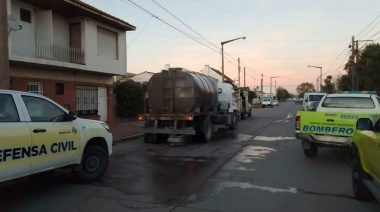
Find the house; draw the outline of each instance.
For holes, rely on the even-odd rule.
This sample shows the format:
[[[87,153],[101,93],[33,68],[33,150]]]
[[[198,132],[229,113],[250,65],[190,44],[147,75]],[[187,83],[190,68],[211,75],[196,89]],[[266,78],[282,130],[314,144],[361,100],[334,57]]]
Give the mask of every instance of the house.
[[[150,79],[155,73],[150,72],[146,71],[143,72],[138,74],[136,74],[128,78],[134,81],[143,83],[144,82],[149,82]]]
[[[114,118],[113,104],[114,104],[112,89],[115,75],[125,75],[126,69],[126,32],[137,29],[132,25],[78,0],[7,0],[8,14],[22,26],[21,30],[11,30],[9,36],[10,84],[11,89],[16,90],[27,91],[44,95],[59,103],[71,111],[75,112],[81,117],[112,122]]]
[[[222,78],[223,74],[220,71],[213,68],[208,65],[205,65],[201,72],[206,75],[209,76],[213,77],[213,78],[217,79],[218,82],[222,82]],[[224,81],[233,85],[234,85],[234,81],[230,78],[228,76],[224,75]]]

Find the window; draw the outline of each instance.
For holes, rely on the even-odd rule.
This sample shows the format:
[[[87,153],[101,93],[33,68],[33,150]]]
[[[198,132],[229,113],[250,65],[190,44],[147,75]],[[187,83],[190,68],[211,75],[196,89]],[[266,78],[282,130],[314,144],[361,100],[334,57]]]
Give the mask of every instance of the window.
[[[20,8],[20,20],[24,22],[31,23],[31,11],[24,9]]]
[[[62,83],[56,83],[55,87],[55,91],[56,95],[64,95],[64,84]]]
[[[374,109],[375,105],[371,97],[326,97],[322,104],[322,107],[333,108],[349,108],[368,109]]]
[[[54,104],[44,99],[36,97],[26,96],[22,96],[22,98],[25,104],[32,122],[63,122],[65,118],[66,113],[64,111]]]
[[[39,82],[28,82],[27,88],[28,92],[38,94],[43,95],[43,83]]]
[[[12,96],[8,94],[0,94],[0,123],[3,122],[20,122],[17,110]]]
[[[117,38],[117,33],[100,27],[98,27],[97,30],[97,50],[98,56],[110,58],[114,59],[118,59]]]
[[[97,87],[91,86],[77,86],[76,88],[77,102],[77,109],[76,113],[79,115],[97,115],[98,113],[98,91]]]

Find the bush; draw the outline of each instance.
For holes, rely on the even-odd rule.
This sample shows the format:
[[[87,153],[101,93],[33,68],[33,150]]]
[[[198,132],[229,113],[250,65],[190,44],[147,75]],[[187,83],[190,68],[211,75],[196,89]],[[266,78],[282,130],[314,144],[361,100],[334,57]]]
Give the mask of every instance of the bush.
[[[138,114],[143,112],[144,104],[144,91],[143,84],[136,82],[132,80],[127,80],[123,82],[119,82],[115,83],[114,88],[114,93],[116,96],[116,115],[119,117],[133,117],[138,115]]]

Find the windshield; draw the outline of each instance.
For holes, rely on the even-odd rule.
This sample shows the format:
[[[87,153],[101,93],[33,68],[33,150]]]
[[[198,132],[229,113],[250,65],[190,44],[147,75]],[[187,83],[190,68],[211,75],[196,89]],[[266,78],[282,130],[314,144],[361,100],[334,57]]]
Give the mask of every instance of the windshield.
[[[321,101],[321,99],[326,95],[310,95],[309,97],[309,101]]]

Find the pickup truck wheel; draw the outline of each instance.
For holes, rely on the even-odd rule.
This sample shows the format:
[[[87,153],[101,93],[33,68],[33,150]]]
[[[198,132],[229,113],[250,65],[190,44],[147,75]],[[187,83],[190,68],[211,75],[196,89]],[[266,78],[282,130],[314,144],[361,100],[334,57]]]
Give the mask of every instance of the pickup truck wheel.
[[[354,159],[352,169],[352,182],[354,194],[356,199],[362,201],[369,201],[371,198],[371,194],[367,187],[364,185],[363,180],[369,180],[370,178],[369,176],[362,168],[359,156],[357,152],[354,157]]]
[[[232,115],[231,125],[229,127],[230,130],[236,130],[238,125],[237,115],[235,111]]]
[[[310,148],[308,149],[304,149],[304,153],[306,157],[308,157],[313,158],[317,156],[318,151],[318,147],[314,144],[312,144],[314,143],[310,144]]]
[[[79,171],[73,171],[74,176],[80,181],[82,182],[86,182],[98,179],[99,178],[104,174],[107,169],[109,161],[108,155],[106,151],[102,148],[97,146],[89,146],[85,148],[80,165],[80,167]]]

